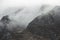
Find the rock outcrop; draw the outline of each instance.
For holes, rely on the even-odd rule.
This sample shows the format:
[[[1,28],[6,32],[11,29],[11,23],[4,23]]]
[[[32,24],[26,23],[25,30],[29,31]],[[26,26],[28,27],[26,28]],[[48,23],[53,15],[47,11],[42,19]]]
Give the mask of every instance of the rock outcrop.
[[[58,6],[56,7],[52,10],[45,14],[41,15],[37,17],[31,22],[29,24],[27,27],[27,30],[31,32],[33,34],[34,34],[48,38],[50,38],[52,40],[60,40],[59,35],[60,37],[60,7]]]
[[[8,40],[12,37],[10,32],[7,28],[7,24],[11,21],[10,20],[8,17],[8,14],[7,16],[3,16],[1,20],[0,21],[0,40]]]

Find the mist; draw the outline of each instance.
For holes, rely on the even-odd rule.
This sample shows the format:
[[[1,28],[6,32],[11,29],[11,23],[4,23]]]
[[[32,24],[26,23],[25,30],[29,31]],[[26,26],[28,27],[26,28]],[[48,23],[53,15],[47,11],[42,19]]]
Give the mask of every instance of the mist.
[[[21,7],[11,7],[3,9],[3,7],[0,14],[0,20],[3,16],[8,15],[9,15],[9,19],[12,20],[13,25],[14,24],[16,24],[23,28],[26,28],[29,23],[35,18],[38,16],[44,14],[42,13],[46,13],[54,8],[54,6],[45,5],[41,5],[39,6],[35,6],[25,7],[19,8]],[[9,28],[12,29],[14,27],[16,27],[16,25]],[[45,12],[45,10],[46,10],[46,11]]]
[[[47,0],[43,2],[44,1],[38,0],[39,1],[35,0],[30,0],[32,1],[28,0],[30,1],[26,0],[25,1],[23,0],[18,1],[20,0],[2,0],[0,3],[1,3],[0,6],[0,20],[3,16],[8,15],[9,15],[9,19],[12,20],[12,23],[15,24],[19,25],[21,27],[26,28],[29,23],[36,17],[43,14],[44,13],[46,13],[54,8],[56,4],[57,6],[57,4],[60,5],[58,3],[60,2],[54,1],[54,2],[51,0],[47,2]],[[12,27],[9,28],[12,29]],[[51,2],[50,3],[50,1],[51,1]],[[45,6],[45,4],[46,4],[46,5]],[[52,5],[53,5],[53,6],[52,7]]]
[[[29,36],[31,40],[33,39],[33,36],[35,38],[34,40],[36,39],[35,37],[37,36],[34,34],[34,35],[31,35],[32,34],[30,31],[27,30],[27,28],[29,25],[35,18],[39,16],[42,16],[43,14],[46,14],[49,13],[51,10],[53,10],[53,9],[56,11],[57,14],[58,11],[54,9],[56,6],[60,6],[60,0],[0,0],[0,40],[9,40],[12,39],[12,40],[14,39],[15,40],[16,39],[16,40],[19,40],[19,39],[21,40],[23,39],[26,40],[25,37],[28,38],[27,40],[29,39]],[[38,31],[37,32],[41,30],[38,28]],[[38,40],[38,39],[41,40],[39,39],[40,37],[37,35],[38,36],[38,39],[37,39]],[[36,21],[36,24],[38,21]],[[36,33],[35,30],[33,30]],[[17,37],[19,37],[18,39]],[[58,14],[58,15],[60,15]],[[17,35],[17,34],[19,34]],[[22,34],[24,34],[22,35]],[[28,34],[26,35],[26,34]],[[54,36],[53,37],[54,38]],[[23,38],[21,39],[21,38]],[[45,40],[45,39],[43,38]],[[57,17],[56,17],[57,18]],[[35,24],[34,25],[35,25]],[[33,26],[33,25],[32,25]],[[33,29],[34,29],[34,28]],[[48,30],[49,31],[49,30]],[[45,32],[45,31],[44,31]],[[39,34],[40,34],[40,33]],[[35,35],[35,36],[34,36]],[[32,39],[31,38],[32,38]]]

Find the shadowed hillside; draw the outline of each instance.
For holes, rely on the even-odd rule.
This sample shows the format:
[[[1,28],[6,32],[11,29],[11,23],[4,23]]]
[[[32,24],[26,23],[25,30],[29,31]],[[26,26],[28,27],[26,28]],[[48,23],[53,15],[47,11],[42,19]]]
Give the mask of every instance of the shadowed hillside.
[[[35,18],[32,22],[30,22],[27,28],[27,30],[28,30],[34,35],[35,34],[41,36],[45,38],[50,38],[50,40],[60,40],[60,7],[55,7],[54,9],[47,13],[39,16]]]
[[[1,30],[0,28],[0,32],[1,36],[0,34],[0,40],[60,40],[60,7],[58,6],[54,8],[52,9],[54,10],[49,11],[49,12],[44,14],[44,13],[37,17],[33,20],[31,21],[27,27],[27,28],[22,31],[20,31],[21,27],[18,31],[18,27],[16,31],[16,28],[12,29],[14,30],[12,31],[9,30],[5,28],[9,26],[6,25],[10,23],[10,18],[9,20],[7,16],[3,17],[0,21],[1,21],[0,24]],[[15,25],[17,27],[19,26],[17,26]],[[11,27],[10,25],[9,27]],[[6,18],[5,19],[5,17],[6,17]],[[13,26],[14,26],[14,25],[13,25]]]

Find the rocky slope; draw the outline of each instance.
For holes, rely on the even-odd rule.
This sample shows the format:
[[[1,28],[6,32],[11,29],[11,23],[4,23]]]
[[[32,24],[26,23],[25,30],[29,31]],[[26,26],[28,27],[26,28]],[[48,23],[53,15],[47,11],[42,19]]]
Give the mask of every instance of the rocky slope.
[[[25,30],[23,30],[22,32],[15,31],[15,32],[7,32],[5,31],[5,33],[4,34],[6,33],[8,39],[7,40],[60,40],[60,7],[59,6],[55,7],[55,8],[47,13],[43,14],[37,17],[35,19],[31,21]],[[11,35],[7,35],[7,33],[10,33]],[[4,35],[2,34],[3,36],[1,36],[5,38]],[[6,40],[6,39],[3,39],[3,40]],[[12,38],[10,38],[11,36]],[[1,22],[0,23],[1,23]],[[2,32],[1,32],[2,33]],[[8,37],[9,37],[9,38]],[[1,38],[0,38],[1,39]],[[9,38],[10,38],[10,39]]]
[[[27,30],[29,30],[34,36],[34,34],[45,37],[46,38],[50,38],[50,40],[60,40],[60,36],[59,38],[60,34],[60,7],[58,6],[56,7],[52,10],[45,14],[43,14],[37,17],[31,22],[29,24],[27,28]]]

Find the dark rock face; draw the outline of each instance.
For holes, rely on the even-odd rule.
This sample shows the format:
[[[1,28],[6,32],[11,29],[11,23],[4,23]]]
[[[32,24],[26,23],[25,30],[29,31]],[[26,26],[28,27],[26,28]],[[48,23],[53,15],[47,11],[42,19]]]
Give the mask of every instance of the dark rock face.
[[[55,7],[54,9],[50,11],[46,14],[41,15],[37,17],[31,22],[29,24],[27,27],[27,30],[31,32],[33,34],[34,34],[48,38],[50,38],[50,40],[60,40],[60,7]]]
[[[10,21],[9,17],[8,19],[9,16],[7,15],[5,16],[3,16],[1,20],[4,24],[5,21],[5,23],[9,23]]]
[[[7,29],[7,24],[9,23],[10,19],[9,20],[8,16],[3,16],[1,20],[0,21],[0,40],[11,40],[9,39],[13,36],[11,36],[11,32],[8,30]]]

